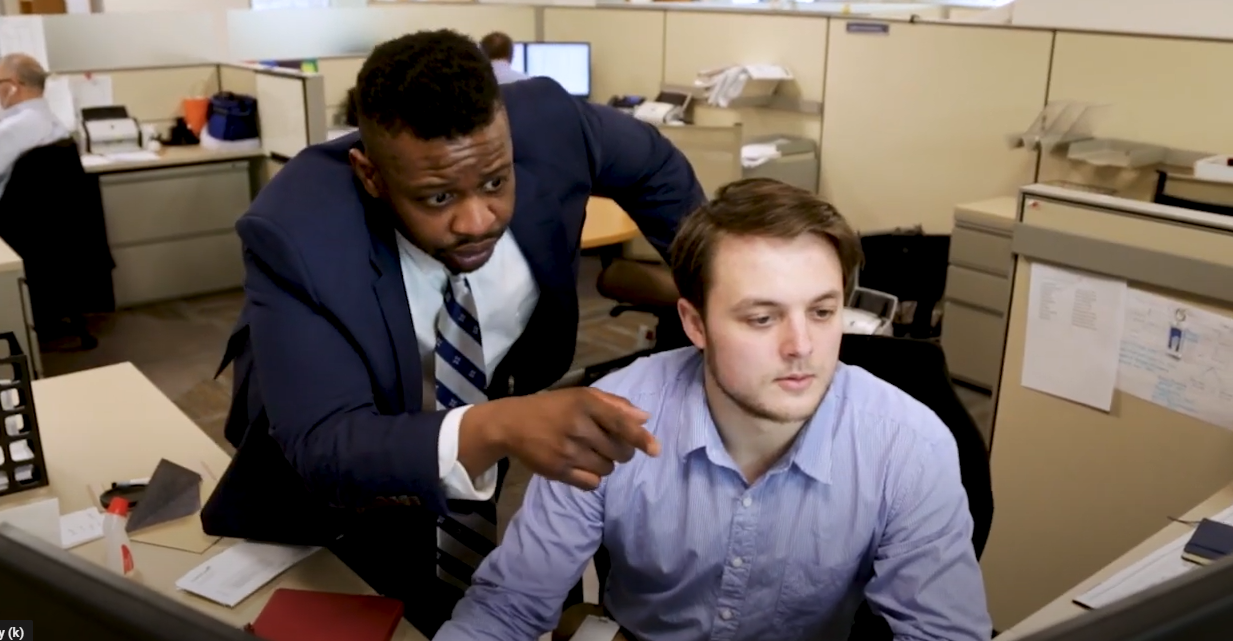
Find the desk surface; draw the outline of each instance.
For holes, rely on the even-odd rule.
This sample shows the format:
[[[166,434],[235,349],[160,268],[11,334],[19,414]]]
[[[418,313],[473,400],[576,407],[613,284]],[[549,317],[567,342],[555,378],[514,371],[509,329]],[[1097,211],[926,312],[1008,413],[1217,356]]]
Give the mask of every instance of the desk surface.
[[[159,153],[159,160],[125,161],[117,161],[106,164],[85,167],[86,172],[92,174],[103,174],[146,169],[157,169],[170,167],[239,160],[250,160],[262,158],[266,155],[261,149],[240,151],[224,150],[211,150],[197,145],[164,147]]]
[[[22,258],[2,240],[0,240],[0,272],[7,272],[22,269],[23,265]]]
[[[0,499],[0,507],[41,498],[59,497],[61,514],[98,505],[91,487],[117,480],[149,476],[161,457],[219,477],[229,462],[228,456],[129,362],[41,380],[34,382],[34,402],[52,486]],[[255,619],[276,587],[348,593],[373,594],[372,590],[329,551],[323,549],[288,571],[232,609],[175,589],[174,582],[189,570],[234,544],[235,539],[223,539],[202,555],[136,542],[133,547],[135,563],[143,575],[145,585],[179,602],[238,627]],[[102,565],[105,549],[101,539],[73,549],[72,553]],[[425,641],[424,637],[403,621],[395,637],[399,641]]]
[[[1193,527],[1179,523],[1174,523],[1165,527],[1121,557],[1030,616],[998,636],[998,641],[1010,641],[1018,639],[1084,613],[1086,609],[1074,603],[1072,599],[1096,586],[1113,575],[1180,537],[1193,531]],[[1181,520],[1192,521],[1209,517],[1233,505],[1233,484],[1230,484],[1182,516]]]
[[[622,243],[636,238],[640,233],[636,224],[615,202],[609,199],[591,196],[587,204],[587,214],[582,233],[581,248],[589,249]]]

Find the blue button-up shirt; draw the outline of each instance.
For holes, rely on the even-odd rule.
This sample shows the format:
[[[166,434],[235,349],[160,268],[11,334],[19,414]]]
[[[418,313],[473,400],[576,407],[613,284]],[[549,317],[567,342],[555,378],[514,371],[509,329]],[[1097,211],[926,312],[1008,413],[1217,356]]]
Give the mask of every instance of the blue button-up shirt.
[[[527,74],[515,70],[509,62],[502,60],[492,61],[492,65],[498,84],[507,84],[530,78]]]
[[[642,641],[737,641],[845,639],[862,595],[888,620],[897,641],[987,641],[992,633],[980,571],[971,542],[973,529],[953,436],[930,409],[860,368],[840,365],[820,407],[780,462],[750,486],[723,446],[706,404],[700,352],[687,348],[643,359],[597,383],[597,387],[624,397],[652,415],[647,427],[662,443],[660,457],[640,456],[621,466],[592,493],[535,477],[500,546],[477,569],[472,586],[434,641],[530,641],[555,628],[564,599],[603,540],[613,563],[602,601],[614,618]]]

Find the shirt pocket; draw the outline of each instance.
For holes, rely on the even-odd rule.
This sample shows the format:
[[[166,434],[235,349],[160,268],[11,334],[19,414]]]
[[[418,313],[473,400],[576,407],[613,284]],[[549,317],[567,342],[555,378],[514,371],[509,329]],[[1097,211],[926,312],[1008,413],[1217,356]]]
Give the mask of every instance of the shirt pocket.
[[[845,601],[845,597],[851,592],[857,579],[860,567],[860,560],[854,558],[836,565],[827,565],[819,563],[790,563],[785,567],[776,606],[777,617],[781,629],[788,633],[787,638],[806,638],[800,635],[822,630]]]

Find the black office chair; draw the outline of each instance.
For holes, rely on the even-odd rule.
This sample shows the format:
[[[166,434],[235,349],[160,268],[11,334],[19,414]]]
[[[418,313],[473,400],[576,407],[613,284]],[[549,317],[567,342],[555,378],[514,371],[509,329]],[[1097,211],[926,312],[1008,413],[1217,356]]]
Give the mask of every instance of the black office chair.
[[[26,279],[28,283],[35,326],[41,340],[64,336],[79,338],[83,349],[98,344],[86,327],[84,314],[115,311],[112,274],[115,264],[108,245],[102,202],[96,178],[84,172],[76,143],[70,138],[26,152],[16,161],[0,202],[0,237],[22,257]]]
[[[977,560],[981,557],[990,533],[994,508],[988,452],[978,427],[955,392],[941,347],[934,342],[907,338],[847,334],[841,339],[840,362],[860,367],[900,389],[931,409],[951,431],[957,444],[962,481],[968,497],[969,507],[974,522],[973,545]],[[887,623],[864,602],[857,611],[849,639],[853,641],[889,641],[894,637]]]
[[[601,295],[618,303],[609,313],[614,317],[632,311],[648,313],[656,317],[657,321],[654,344],[650,348],[586,368],[580,385],[591,385],[608,373],[622,368],[644,356],[689,345],[690,341],[684,332],[677,310],[678,293],[670,270],[665,264],[645,262],[626,258],[616,257],[605,261],[605,265],[598,278],[597,287]]]

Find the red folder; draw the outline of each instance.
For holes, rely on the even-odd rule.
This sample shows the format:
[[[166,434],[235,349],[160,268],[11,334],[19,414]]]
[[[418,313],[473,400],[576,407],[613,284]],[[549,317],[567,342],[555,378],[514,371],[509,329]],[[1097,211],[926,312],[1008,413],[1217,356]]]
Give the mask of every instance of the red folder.
[[[256,619],[245,629],[266,641],[336,641],[340,639],[351,641],[390,641],[403,615],[403,603],[397,600],[378,596],[342,594],[279,588],[275,591]]]

